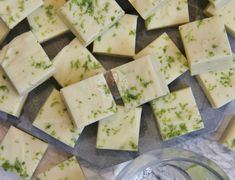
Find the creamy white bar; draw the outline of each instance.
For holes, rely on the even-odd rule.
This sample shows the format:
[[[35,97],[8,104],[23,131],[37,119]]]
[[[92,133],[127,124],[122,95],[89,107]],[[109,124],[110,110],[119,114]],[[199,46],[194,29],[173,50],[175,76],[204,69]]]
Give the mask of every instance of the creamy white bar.
[[[5,23],[3,22],[1,18],[0,19],[0,45],[2,43],[8,34],[10,30],[9,29]]]
[[[228,148],[234,151],[235,151],[235,118],[233,118],[227,127],[225,131],[220,140],[220,142]]]
[[[53,60],[53,63],[56,68],[56,73],[54,77],[61,86],[67,86],[77,82],[88,78],[97,74],[99,74],[105,72],[105,70],[99,61],[90,53],[88,49],[81,44],[77,38],[76,38],[72,41],[59,52]]]
[[[2,62],[1,65],[6,74],[19,94],[22,95],[28,94],[29,92],[49,78],[55,73],[55,68],[51,62],[47,55],[34,36],[31,31],[29,31],[20,35],[13,39],[10,43],[5,46],[2,50],[3,55],[0,60]]]
[[[86,179],[84,174],[79,164],[76,159],[76,157],[73,157],[69,159],[49,169],[48,170],[37,175],[37,180],[75,180],[84,180]]]
[[[234,37],[235,37],[235,13],[234,9],[235,5],[235,0],[230,0],[230,2],[229,2],[221,8],[220,9],[216,9],[211,5],[207,6],[207,7],[204,12],[205,12],[206,15],[210,16],[215,15],[222,19],[228,32]]]
[[[82,129],[78,130],[73,124],[68,114],[67,109],[65,106],[60,93],[58,90],[54,89],[53,90],[48,98],[44,104],[40,109],[33,123],[34,126],[40,129],[53,137],[66,144],[69,146],[74,147],[82,131]]]
[[[138,151],[139,133],[141,116],[142,108],[135,108],[128,110],[127,110],[122,106],[118,106],[118,110],[117,113],[111,116],[100,121],[99,122],[97,135],[96,148],[101,149],[119,150],[130,151]]]
[[[188,68],[187,60],[174,43],[166,33],[164,33],[161,35],[138,53],[134,56],[134,59],[137,59],[143,57],[147,55],[156,55],[156,60],[161,62],[161,66],[160,70],[164,76],[166,80],[167,84],[169,84],[189,69]]]
[[[39,163],[43,156],[46,150],[48,145],[44,142],[12,126],[11,126],[6,135],[1,143],[0,148],[0,163],[1,167],[6,171],[9,171],[14,173],[24,179],[30,179]]]
[[[96,40],[94,41],[93,46],[93,53],[99,53],[109,55],[113,55],[124,56],[133,57],[135,53],[136,36],[137,20],[138,17],[134,15],[126,14],[121,18],[121,20],[114,25],[106,32]]]
[[[0,71],[0,111],[2,111],[17,117],[19,117],[26,99],[27,95],[20,96],[10,82],[5,74],[1,68]]]
[[[132,6],[133,6],[143,19],[146,19],[155,11],[163,4],[164,4],[166,0],[143,0],[145,1],[141,0],[128,0]]]
[[[166,3],[156,10],[156,12],[155,12],[148,17],[145,22],[146,28],[147,30],[151,30],[156,29],[167,27],[174,26],[181,24],[183,24],[189,22],[189,16],[188,1],[186,0],[168,0]]]
[[[153,110],[159,129],[161,136],[163,140],[167,140],[195,131],[199,130],[205,127],[204,126],[204,125],[194,98],[191,88],[187,87],[189,88],[182,89],[171,93],[165,96],[159,98],[151,102],[151,106]]]
[[[220,9],[221,8],[225,5],[230,1],[232,0],[209,0],[209,1],[216,9]]]
[[[2,19],[10,29],[14,28],[15,26],[30,14],[35,10],[40,7],[43,3],[43,1],[41,0],[4,0],[0,1],[0,18],[2,18]]]
[[[111,70],[118,89],[124,103],[127,109],[139,106],[143,104],[159,97],[167,94],[169,91],[167,84],[163,75],[160,70],[161,66],[160,62],[156,60],[155,56],[149,56],[145,56],[139,59],[123,65],[117,67]]]
[[[212,17],[196,21],[183,25],[179,27],[180,32],[186,54],[188,60],[189,66],[191,73],[191,75],[195,75],[205,73],[212,71],[222,70],[230,68],[232,66],[233,60],[232,53],[228,38],[226,33],[225,28],[223,23],[219,17]]]
[[[83,128],[88,125],[107,117],[112,115],[112,114],[116,113],[116,104],[113,98],[105,79],[102,73],[82,81],[64,88],[62,88],[61,92],[68,110],[73,121],[77,128]]]
[[[101,35],[120,19],[124,14],[124,12],[115,0],[107,0],[85,1],[79,1],[69,0],[59,11],[62,18],[69,28],[74,33],[84,46],[88,45]]]
[[[197,75],[196,77],[205,94],[207,97],[213,108],[218,108],[230,102],[235,99],[235,69],[227,69],[229,70],[218,71],[214,71],[204,74]]]
[[[32,31],[40,43],[44,42],[60,35],[68,31],[67,27],[60,18],[57,14],[57,10],[65,3],[65,0],[45,0],[43,5],[28,16],[27,19],[31,28]]]

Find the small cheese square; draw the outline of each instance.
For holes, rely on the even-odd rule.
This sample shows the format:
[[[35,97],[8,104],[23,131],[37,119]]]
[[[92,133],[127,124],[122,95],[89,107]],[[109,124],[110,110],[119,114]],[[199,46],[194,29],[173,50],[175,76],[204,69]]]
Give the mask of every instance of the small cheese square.
[[[15,173],[19,176],[24,179],[30,179],[39,163],[43,156],[46,150],[48,145],[44,142],[12,126],[11,126],[6,135],[1,143],[0,148],[0,164],[2,168],[6,171],[9,171]]]
[[[137,20],[138,16],[132,15],[127,14],[122,17],[120,21],[116,23],[113,27],[106,32],[96,40],[94,42],[93,47],[93,51],[94,53],[98,53],[110,55],[126,56],[133,57],[135,53],[136,36]]]
[[[45,0],[43,6],[40,7],[27,17],[30,26],[32,31],[40,43],[44,42],[60,35],[68,31],[67,27],[62,21],[57,14],[57,10],[65,3],[65,0]]]
[[[11,83],[6,76],[2,69],[0,69],[0,111],[2,111],[17,117],[19,117],[23,107],[24,103],[26,99],[27,95],[20,96],[16,91],[14,87],[13,87]]]
[[[10,43],[6,45],[3,49],[4,56],[0,59],[2,67],[6,74],[7,75],[19,94],[22,95],[28,94],[29,92],[49,78],[55,73],[55,68],[42,48],[34,36],[31,31],[29,31],[20,35],[13,39]]]
[[[187,57],[191,74],[191,75],[195,75],[205,73],[212,71],[227,69],[231,67],[233,62],[232,52],[231,49],[224,25],[220,18],[216,17],[207,18],[202,20],[195,21],[179,27],[180,32],[183,43]]]
[[[207,97],[213,108],[218,108],[226,104],[235,99],[235,69],[230,69],[226,70],[220,71],[215,71],[204,74],[197,75],[196,77],[199,82],[199,83]]]
[[[165,3],[164,1],[166,0],[144,0],[146,1],[140,0],[128,0],[131,4],[133,6],[143,19],[146,19],[163,4]]]
[[[85,47],[88,45],[101,35],[113,25],[124,15],[124,11],[121,8],[116,2],[115,0],[109,0],[83,1],[79,1],[69,0],[60,10],[60,14],[63,20],[82,43]]]
[[[56,73],[54,77],[60,85],[64,87],[77,82],[83,80],[100,73],[105,72],[105,70],[99,61],[90,53],[86,47],[82,46],[82,45],[76,37],[75,39],[61,50],[54,59],[53,63],[56,68]]]
[[[187,0],[169,0],[163,5],[159,8],[151,15],[146,19],[145,23],[147,30],[150,30],[162,28],[166,27],[173,26],[189,22],[189,15],[188,4]]]
[[[209,0],[209,1],[216,9],[220,9],[221,8],[225,5],[230,1],[232,0]]]
[[[75,180],[84,180],[86,179],[82,170],[76,159],[76,157],[73,157],[69,159],[49,169],[48,170],[37,175],[37,180]]]
[[[116,112],[116,104],[113,98],[105,79],[102,73],[77,83],[64,88],[61,91],[63,97],[71,117],[78,129],[83,128],[88,125],[95,122],[112,115]]]
[[[229,33],[231,33],[235,38],[235,13],[234,9],[235,5],[235,0],[231,0],[230,2],[225,5],[221,8],[220,9],[216,9],[211,5],[210,5],[206,8],[205,13],[209,16],[216,15],[221,18],[225,25],[225,26]]]
[[[128,110],[121,106],[118,106],[118,110],[117,113],[111,116],[100,121],[99,121],[97,137],[96,146],[96,148],[101,149],[119,150],[130,151],[138,151],[139,132],[142,108],[135,108]]]
[[[194,98],[191,88],[186,88],[171,93],[165,96],[159,98],[151,102],[151,106],[155,115],[159,129],[161,135],[163,140],[168,140],[200,129],[204,128],[204,125]]]
[[[30,14],[35,10],[40,7],[43,3],[43,1],[41,0],[2,0],[4,1],[0,1],[0,17],[7,25],[10,29],[14,28],[15,26]]]
[[[135,59],[137,59],[147,55],[155,54],[157,57],[156,59],[160,61],[161,65],[160,71],[161,71],[164,76],[166,80],[167,84],[169,84],[173,81],[178,77],[188,70],[187,60],[174,43],[169,37],[166,33],[164,33],[146,47],[134,56]]]
[[[5,23],[3,22],[1,18],[0,19],[0,45],[2,43],[8,34],[10,30],[9,29]]]
[[[83,129],[79,130],[73,125],[72,121],[69,116],[66,108],[62,99],[60,92],[54,89],[44,104],[39,111],[38,114],[33,123],[34,126],[44,131],[48,134],[66,144],[72,147],[74,147],[80,134],[82,130]]]
[[[220,140],[220,142],[228,148],[234,151],[235,151],[235,118],[233,118],[227,127],[227,128],[222,136]]]
[[[164,77],[160,71],[161,66],[160,62],[155,59],[154,56],[146,56],[139,59],[126,64],[122,65],[111,70],[118,89],[124,103],[127,109],[139,106],[143,104],[159,97],[167,94],[169,91],[167,84]]]

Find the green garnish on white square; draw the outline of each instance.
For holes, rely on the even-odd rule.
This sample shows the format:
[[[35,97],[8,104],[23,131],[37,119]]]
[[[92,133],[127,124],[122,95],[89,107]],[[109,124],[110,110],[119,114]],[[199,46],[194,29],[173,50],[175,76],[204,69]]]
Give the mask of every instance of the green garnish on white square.
[[[10,80],[17,91],[21,95],[25,95],[42,83],[51,77],[55,72],[55,68],[45,52],[34,36],[31,31],[29,31],[20,35],[13,39],[10,43],[5,46],[2,50],[3,55],[0,57],[1,65],[4,71]]]
[[[205,73],[212,71],[222,70],[227,69],[231,67],[233,63],[233,57],[232,52],[228,38],[225,29],[224,25],[222,21],[219,17],[213,17],[199,20],[180,26],[179,28],[181,36],[185,50],[189,65],[191,75],[195,75]]]
[[[124,56],[133,57],[135,53],[136,36],[137,20],[138,17],[134,15],[125,14],[121,19],[121,20],[116,23],[106,32],[96,40],[94,41],[93,46],[93,51],[94,53],[98,53],[110,55]]]
[[[32,31],[40,43],[44,42],[60,35],[68,31],[67,27],[59,17],[57,14],[57,10],[65,3],[65,0],[45,0],[43,5],[28,16],[27,18]]]
[[[44,104],[39,111],[33,123],[34,126],[40,129],[53,137],[66,144],[72,147],[74,147],[83,129],[78,129],[73,125],[72,121],[69,116],[66,108],[62,99],[60,92],[55,89],[54,89]]]
[[[166,80],[167,84],[169,84],[189,69],[188,68],[187,60],[174,43],[166,33],[164,33],[146,47],[134,56],[135,59],[137,59],[144,56],[154,54],[152,55],[156,55],[156,60],[161,62],[161,66],[160,70],[164,76]]]
[[[96,148],[101,149],[119,150],[130,151],[138,151],[139,132],[142,108],[135,108],[128,110],[124,109],[126,108],[118,105],[118,109],[117,113],[111,116],[100,121],[99,122],[98,131],[97,135]]]
[[[56,67],[56,71],[57,71],[54,77],[62,87],[67,86],[82,80],[86,79],[95,75],[98,74],[105,72],[105,70],[99,61],[90,53],[88,49],[81,44],[77,38],[76,38],[72,41],[59,52],[56,56],[53,61],[54,66]]]
[[[73,121],[77,128],[83,128],[88,125],[107,117],[113,115],[117,111],[115,102],[110,91],[103,74],[97,75],[64,88],[61,91],[63,97],[68,110],[71,117]]]
[[[73,157],[69,159],[49,169],[48,170],[37,175],[37,180],[75,180],[84,180],[86,179],[83,173],[81,168],[78,163],[76,159],[76,157]]]
[[[0,148],[0,166],[6,171],[12,172],[24,179],[30,179],[43,156],[46,151],[48,145],[44,142],[12,126],[11,126],[6,135],[1,143]]]
[[[186,0],[168,0],[167,2],[160,7],[152,14],[146,19],[145,23],[147,30],[151,30],[156,29],[167,27],[174,26],[185,23],[189,22],[189,16],[188,1]]]
[[[123,101],[125,106],[127,109],[140,106],[141,105],[159,97],[167,94],[169,91],[167,84],[163,75],[160,70],[161,66],[160,62],[156,60],[155,56],[145,56],[141,58],[126,64],[122,65],[111,70],[118,89]]]
[[[155,115],[158,126],[161,136],[163,140],[168,140],[195,131],[199,130],[205,127],[204,126],[204,125],[194,98],[191,88],[186,88],[171,93],[165,96],[159,98],[151,102],[151,106]]]
[[[84,46],[88,45],[101,35],[119,20],[124,14],[124,12],[115,0],[90,0],[86,1],[76,0],[70,0],[58,11],[64,21],[73,33],[74,33]]]
[[[2,19],[10,29],[12,29],[25,18],[29,15],[35,10],[40,7],[43,3],[43,1],[41,0],[1,0],[0,3],[0,18],[2,18]]]

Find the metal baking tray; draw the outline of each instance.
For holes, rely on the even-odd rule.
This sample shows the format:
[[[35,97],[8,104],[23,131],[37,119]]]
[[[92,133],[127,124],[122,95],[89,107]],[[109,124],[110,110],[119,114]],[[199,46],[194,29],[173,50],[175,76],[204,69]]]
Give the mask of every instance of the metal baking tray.
[[[7,121],[21,129],[65,151],[76,155],[83,163],[87,163],[99,168],[109,167],[116,164],[132,159],[141,154],[154,149],[159,149],[183,142],[204,134],[214,131],[222,120],[226,109],[230,105],[227,105],[219,109],[212,109],[208,101],[194,77],[191,77],[188,72],[170,84],[170,90],[176,90],[186,86],[191,86],[203,119],[206,127],[202,130],[166,142],[162,142],[157,128],[156,121],[149,105],[143,105],[143,112],[141,122],[139,144],[139,152],[132,152],[104,150],[95,149],[97,128],[97,123],[90,125],[85,128],[76,145],[74,148],[69,147],[36,128],[31,125],[37,113],[53,88],[61,89],[56,81],[52,78],[45,82],[30,93],[23,109],[22,114],[19,119],[1,112],[0,115],[0,119]],[[163,33],[166,32],[183,52],[181,40],[178,31],[178,27],[159,29],[161,30],[145,31],[144,21],[139,17],[138,22],[136,52],[140,51],[143,48]],[[42,44],[43,47],[48,55],[51,59],[66,45],[75,37],[72,33],[68,33]],[[203,10],[206,6],[208,2],[199,0],[189,0],[190,17],[191,21],[203,18]],[[123,58],[99,55],[95,55],[107,70],[125,63],[129,62],[131,58]],[[13,38],[22,33],[31,30],[26,20],[24,20],[12,30],[0,48],[12,40]],[[117,0],[121,7],[129,14],[137,14],[133,7],[129,4],[127,0]],[[233,51],[235,51],[235,39],[230,36],[229,37]],[[87,47],[92,51],[92,46]]]

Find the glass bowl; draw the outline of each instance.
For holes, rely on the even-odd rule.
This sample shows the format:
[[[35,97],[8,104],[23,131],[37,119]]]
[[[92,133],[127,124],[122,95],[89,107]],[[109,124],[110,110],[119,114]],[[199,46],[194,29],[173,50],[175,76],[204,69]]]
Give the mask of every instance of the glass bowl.
[[[119,180],[229,180],[229,178],[226,174],[220,167],[210,160],[205,157],[195,153],[183,149],[169,148],[164,149],[151,151],[145,154],[140,156],[124,168],[118,175],[116,179]]]

